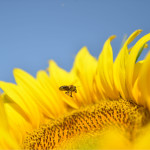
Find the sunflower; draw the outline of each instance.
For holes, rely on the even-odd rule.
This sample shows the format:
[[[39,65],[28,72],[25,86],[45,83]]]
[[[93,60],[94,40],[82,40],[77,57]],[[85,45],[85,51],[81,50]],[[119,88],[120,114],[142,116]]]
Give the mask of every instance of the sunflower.
[[[129,44],[141,33],[141,30],[137,30],[125,41],[119,53],[114,62],[113,61],[113,54],[111,42],[116,36],[110,36],[105,43],[102,51],[98,59],[92,57],[85,46],[77,54],[73,67],[69,73],[59,67],[52,59],[47,70],[40,70],[37,74],[36,79],[21,69],[14,69],[14,76],[16,84],[0,81],[0,88],[4,91],[0,96],[0,148],[3,149],[100,149],[121,148],[125,149],[130,148],[150,148],[149,140],[150,138],[150,96],[150,54],[149,52],[144,60],[138,61],[138,59],[143,49],[147,47],[147,43],[150,39],[150,34],[145,35],[135,43],[132,47],[128,48]]]

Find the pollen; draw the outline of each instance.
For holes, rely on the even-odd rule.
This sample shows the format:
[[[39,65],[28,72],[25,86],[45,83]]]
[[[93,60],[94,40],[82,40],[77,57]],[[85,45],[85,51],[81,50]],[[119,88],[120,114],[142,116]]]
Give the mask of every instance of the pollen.
[[[88,136],[92,133],[97,133],[101,134],[102,130],[113,126],[116,127],[122,131],[123,131],[124,135],[124,136],[128,138],[128,140],[133,141],[136,136],[138,136],[138,132],[141,127],[145,126],[148,122],[149,115],[149,111],[142,106],[138,105],[132,101],[120,99],[118,100],[105,100],[101,101],[97,104],[92,105],[85,108],[82,108],[78,110],[76,110],[65,116],[53,121],[49,121],[48,123],[43,125],[38,129],[33,132],[28,134],[23,143],[22,148],[25,149],[52,149],[63,148],[67,149],[67,144],[68,140],[74,139],[75,137]]]

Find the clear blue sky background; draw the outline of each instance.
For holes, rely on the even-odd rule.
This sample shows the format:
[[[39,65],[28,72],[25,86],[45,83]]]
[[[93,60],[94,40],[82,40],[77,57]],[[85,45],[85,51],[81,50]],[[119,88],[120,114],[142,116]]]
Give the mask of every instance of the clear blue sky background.
[[[144,29],[140,37],[150,32],[150,0],[76,0],[1,0],[0,3],[0,65],[0,80],[10,82],[14,82],[13,76],[12,72],[14,68],[21,68],[35,76],[37,71],[48,67],[48,60],[52,59],[56,61],[58,65],[68,71],[71,69],[76,54],[83,46],[87,46],[90,52],[93,56],[97,57],[101,51],[104,43],[109,36],[114,34],[118,36],[112,43],[115,58],[120,48],[122,39],[125,34],[129,35],[137,29]]]

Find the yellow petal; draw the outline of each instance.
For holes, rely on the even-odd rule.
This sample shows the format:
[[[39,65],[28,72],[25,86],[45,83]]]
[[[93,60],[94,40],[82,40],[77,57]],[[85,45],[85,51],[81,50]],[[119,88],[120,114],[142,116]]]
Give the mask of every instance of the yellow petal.
[[[0,128],[5,129],[7,132],[8,128],[8,121],[6,115],[6,113],[4,107],[4,102],[2,98],[2,95],[0,95],[0,117],[1,123],[0,124]]]
[[[12,136],[11,138],[11,135],[5,132],[5,130],[0,129],[0,136],[1,134],[0,139],[0,149],[19,149],[20,148],[18,144],[17,144],[13,138]]]
[[[134,32],[127,40],[121,49],[114,63],[114,73],[113,71],[114,82],[117,89],[120,93],[121,97],[124,97],[122,98],[126,99],[130,98],[127,88],[126,81],[126,76],[128,73],[126,70],[127,61],[129,56],[128,47],[127,48],[128,44],[129,44],[137,37],[142,30],[138,30]]]
[[[30,116],[27,108],[23,100],[24,100],[21,95],[18,94],[18,90],[19,91],[17,86],[13,84],[9,83],[7,83],[0,81],[0,88],[6,93],[7,93],[7,95],[11,98],[12,102],[10,104],[13,108],[21,114],[22,114],[22,115],[25,119],[25,120],[29,121],[30,120],[29,117]],[[6,96],[6,94],[5,94],[2,96]],[[4,98],[5,100],[7,99],[5,98]]]
[[[127,61],[126,69],[127,75],[126,73],[126,78],[128,89],[132,89],[133,85],[133,75],[135,64],[136,59],[139,51],[142,46],[147,42],[150,40],[150,34],[148,34],[143,37],[133,46],[132,51],[131,51]]]
[[[12,103],[10,103],[11,106],[23,116],[26,120],[31,122],[34,127],[37,128],[39,125],[39,112],[36,110],[36,106],[31,104],[33,103],[30,101],[31,102],[27,101],[31,99],[26,98],[24,97],[28,95],[25,95],[23,90],[17,86],[13,84],[9,83],[6,83],[1,81],[0,84],[0,86],[11,99],[12,99]],[[33,118],[36,118],[34,122],[33,119]],[[14,100],[15,103],[13,103]],[[33,109],[33,108],[34,108],[34,112]],[[33,106],[35,107],[31,107]]]
[[[110,42],[117,36],[111,36],[105,43],[102,51],[99,57],[97,71],[96,73],[98,74],[96,78],[97,82],[98,85],[96,86],[100,86],[101,84],[101,89],[103,89],[103,91],[102,91],[105,98],[109,98],[116,99],[120,96],[119,95],[116,89],[115,88],[113,78],[113,55],[112,48]],[[100,79],[97,79],[98,78]]]
[[[144,63],[144,60],[140,61],[136,63],[134,68],[133,77],[132,84],[134,84],[137,78],[138,77],[142,67]]]
[[[125,41],[129,44],[128,45],[139,35],[142,31],[143,30],[139,29],[137,30],[131,34],[127,41]]]
[[[49,98],[46,94],[44,90],[40,87],[39,83],[30,75],[24,71],[20,69],[14,69],[14,73],[15,79],[17,83],[22,89],[26,94],[23,95],[26,96],[30,97],[30,100],[34,103],[36,103],[39,108],[44,115],[50,118],[54,118],[53,114],[50,111],[48,106],[49,102]]]
[[[51,85],[51,81],[49,77],[45,71],[38,71],[37,76],[37,80],[40,84],[41,86],[47,94],[48,98],[49,96],[48,102],[49,100],[49,105],[48,105],[50,112],[51,110],[53,114],[57,117],[64,113],[66,110],[64,103],[61,98],[59,94],[57,93],[59,93],[58,89],[53,88],[52,83]]]
[[[136,103],[140,104],[139,99],[141,99],[141,91],[139,89],[139,82],[141,70],[145,61],[145,60],[141,61],[140,61],[135,64],[133,76],[133,81],[132,79],[133,84],[133,88],[131,90],[130,88],[130,92],[132,93],[132,98]]]
[[[27,130],[29,132],[30,130],[30,132],[34,129],[31,124],[24,119],[21,115],[22,114],[20,114],[9,105],[9,103],[7,103],[5,104],[6,114],[8,119],[9,129],[10,132],[9,132],[12,136],[14,140],[18,143],[18,145],[22,144],[23,139],[25,138]]]
[[[146,49],[148,48],[148,44],[146,43],[145,43],[143,48]],[[129,47],[129,52],[131,52],[133,47],[133,45],[130,49]]]
[[[144,64],[142,66],[141,73],[139,79],[138,87],[141,92],[141,96],[138,100],[138,104],[139,103],[149,108],[150,111],[150,53],[149,53],[146,58]]]
[[[13,138],[10,133],[9,125],[8,120],[10,119],[8,119],[4,105],[4,102],[2,97],[1,96],[0,94],[0,149],[14,149],[19,148],[18,144],[17,143]]]
[[[95,74],[97,65],[97,60],[93,57],[91,56],[86,47],[83,47],[78,53],[75,59],[75,61],[73,66],[72,71],[73,72],[77,75],[80,80],[82,88],[85,93],[82,93],[83,96],[84,94],[84,103],[88,104],[89,103],[94,102],[94,97],[95,97],[93,89],[93,78]],[[79,88],[80,90],[80,87]]]

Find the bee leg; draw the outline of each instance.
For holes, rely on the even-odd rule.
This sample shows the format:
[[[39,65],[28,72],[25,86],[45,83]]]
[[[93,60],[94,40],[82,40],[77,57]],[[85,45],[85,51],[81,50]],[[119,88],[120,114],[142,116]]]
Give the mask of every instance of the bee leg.
[[[72,91],[70,91],[70,97],[74,97],[72,95]]]
[[[77,93],[77,90],[75,90],[75,93]]]
[[[64,93],[68,95],[69,95],[69,91],[68,91],[66,92]]]
[[[71,97],[74,97],[72,95],[72,91],[67,91],[64,93]]]

